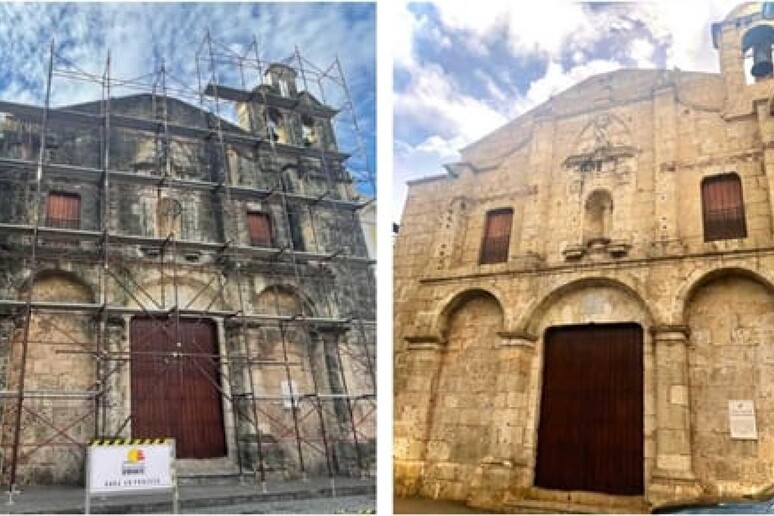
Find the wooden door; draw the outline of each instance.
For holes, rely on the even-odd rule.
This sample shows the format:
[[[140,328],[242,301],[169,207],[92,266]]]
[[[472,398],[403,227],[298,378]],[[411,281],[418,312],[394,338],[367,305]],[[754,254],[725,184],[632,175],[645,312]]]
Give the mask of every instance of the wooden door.
[[[132,347],[131,376],[132,433],[134,438],[173,437],[177,440],[177,458],[209,458],[226,456],[226,451],[220,386],[219,363],[214,324],[210,321],[180,320],[179,324],[169,319],[134,318],[131,325]]]
[[[643,391],[642,328],[634,324],[605,324],[548,328],[545,337],[545,354],[535,477],[535,486],[553,489],[591,491],[623,495],[638,495],[643,493]]]

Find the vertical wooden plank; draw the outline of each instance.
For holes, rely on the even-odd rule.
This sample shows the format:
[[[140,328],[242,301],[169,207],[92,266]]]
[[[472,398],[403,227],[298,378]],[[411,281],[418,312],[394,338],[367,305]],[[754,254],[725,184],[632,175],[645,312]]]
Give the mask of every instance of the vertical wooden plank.
[[[134,318],[131,327],[132,334],[131,343],[134,354],[131,371],[132,412],[133,420],[132,433],[134,438],[153,437],[174,437],[177,441],[177,457],[182,458],[209,458],[226,456],[226,451],[220,387],[218,349],[214,324],[210,321],[181,320],[179,324],[179,346],[176,337],[176,323],[171,320]],[[181,353],[180,357],[172,357],[172,351]],[[143,355],[145,351],[157,355]]]
[[[247,213],[247,220],[251,243],[251,245],[264,246],[271,246],[272,242],[271,217],[266,213],[253,211]]]
[[[507,261],[513,213],[512,209],[503,209],[488,212],[485,224],[484,234],[480,256],[480,263],[497,263]]]
[[[643,394],[642,331],[639,326],[630,324],[552,327],[546,332],[543,388],[541,399],[535,484],[549,489],[594,491],[612,494],[634,495],[643,493]]]
[[[80,228],[80,196],[77,194],[58,192],[50,192],[47,198],[46,207],[46,225],[52,227],[76,229]]]
[[[742,187],[740,178],[735,174],[726,174],[718,176],[710,177],[702,181],[702,211],[704,226],[705,241],[734,238],[742,238],[747,236]]]

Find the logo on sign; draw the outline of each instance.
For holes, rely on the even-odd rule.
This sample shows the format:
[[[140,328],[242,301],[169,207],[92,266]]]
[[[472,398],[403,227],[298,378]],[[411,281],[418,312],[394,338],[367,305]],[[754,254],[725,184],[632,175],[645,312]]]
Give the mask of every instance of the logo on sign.
[[[142,450],[138,448],[131,448],[127,454],[127,460],[122,463],[122,475],[143,475],[145,472],[145,456]]]

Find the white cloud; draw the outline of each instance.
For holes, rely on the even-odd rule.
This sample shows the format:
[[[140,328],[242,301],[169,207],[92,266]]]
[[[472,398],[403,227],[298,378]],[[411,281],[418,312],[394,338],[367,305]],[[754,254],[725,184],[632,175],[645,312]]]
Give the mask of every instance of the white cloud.
[[[667,68],[678,67],[685,70],[706,71],[719,71],[717,52],[712,46],[710,30],[711,23],[721,21],[740,2],[736,0],[716,0],[711,2],[669,2],[663,1],[651,3],[633,4],[629,14],[630,18],[642,23],[649,28],[655,38],[667,42]]]
[[[347,18],[344,9],[332,4],[273,4],[209,3],[165,4],[90,4],[3,4],[0,8],[0,45],[6,49],[4,65],[13,82],[33,80],[42,101],[49,40],[55,38],[60,67],[68,60],[82,70],[101,76],[109,49],[111,54],[112,76],[130,79],[151,75],[145,82],[152,85],[152,75],[162,59],[166,60],[167,68],[194,90],[196,86],[197,54],[201,57],[199,64],[206,69],[208,62],[207,46],[201,46],[208,30],[214,40],[223,42],[222,46],[215,45],[214,52],[223,56],[230,51],[245,52],[256,35],[260,58],[268,61],[294,57],[295,47],[299,47],[309,72],[316,66],[326,71],[338,56],[349,75],[350,87],[360,86],[360,76],[374,71],[373,34],[373,21],[364,16]],[[237,86],[240,81],[236,66],[231,66],[234,72],[227,74],[221,68],[219,79]],[[58,89],[66,81],[59,77],[56,83],[55,95],[65,97],[78,91],[68,91],[63,96]],[[251,71],[248,65],[246,71],[254,83],[259,79],[257,70]],[[6,81],[0,81],[0,90],[8,90]]]
[[[395,150],[396,193],[402,191],[402,181],[426,169],[426,174],[442,173],[441,163],[455,159],[444,159],[445,142],[455,142],[458,148],[483,137],[497,127],[591,76],[621,68],[627,57],[640,68],[677,67],[686,70],[718,72],[718,55],[711,42],[710,23],[723,20],[739,0],[714,0],[708,3],[659,1],[653,2],[613,4],[593,8],[561,0],[516,3],[506,0],[479,2],[444,0],[433,3],[439,22],[432,23],[426,14],[414,14],[403,6],[397,19],[400,33],[411,32],[412,42],[401,42],[394,66],[410,77],[408,85],[395,94],[395,119],[396,139],[405,142]],[[444,41],[438,34],[457,33],[470,57],[470,66],[465,72],[474,76],[480,89],[475,93],[461,87],[464,83],[426,55],[418,55],[414,40],[420,32],[425,40]],[[542,59],[547,64],[544,74],[518,90],[508,80],[509,74],[503,73],[501,83],[488,68],[476,66],[476,60],[492,59],[492,45],[501,44],[504,38],[514,61],[499,63],[505,71],[528,60]]]
[[[556,58],[568,37],[575,36],[577,40],[580,29],[588,24],[588,15],[583,9],[581,3],[571,3],[564,0],[543,0],[536,2],[515,3],[507,0],[496,0],[483,3],[454,0],[435,3],[442,22],[451,29],[467,32],[471,37],[465,42],[472,48],[476,48],[493,37],[499,31],[505,31],[508,37],[509,46],[515,55],[542,53]],[[482,54],[486,51],[477,50]]]
[[[414,65],[411,69],[411,83],[404,91],[396,93],[394,99],[394,112],[396,118],[410,118],[415,121],[419,121],[432,133],[450,136],[458,135],[467,140],[478,137],[498,127],[508,120],[504,115],[482,101],[461,93],[454,88],[451,78],[437,66],[424,66]]]
[[[621,68],[621,64],[615,61],[596,59],[574,67],[568,70],[564,69],[560,63],[554,61],[550,62],[543,77],[531,83],[530,87],[525,96],[519,100],[519,112],[521,113],[546,101],[552,96],[558,94],[589,77]]]
[[[417,29],[419,21],[403,2],[396,2],[390,5],[395,9],[389,13],[393,16],[392,26],[397,28],[392,38],[392,55],[395,68],[410,68],[414,62],[414,34]]]
[[[653,61],[653,55],[656,47],[649,41],[641,38],[638,38],[631,41],[629,45],[629,55],[637,64],[637,68],[651,68],[655,67],[655,63]]]
[[[446,139],[437,135],[433,135],[416,145],[410,144],[398,139],[394,143],[394,182],[396,186],[393,190],[392,217],[396,222],[399,218],[405,201],[406,189],[406,181],[428,176],[444,174],[445,170],[439,168],[439,163],[445,163],[458,161],[460,157],[457,150],[469,142],[459,136]]]

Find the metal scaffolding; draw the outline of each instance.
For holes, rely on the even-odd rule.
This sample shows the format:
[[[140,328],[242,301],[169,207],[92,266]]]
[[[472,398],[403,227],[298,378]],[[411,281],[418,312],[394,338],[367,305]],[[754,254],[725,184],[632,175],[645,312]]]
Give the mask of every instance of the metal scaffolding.
[[[319,68],[304,58],[298,49],[287,59],[270,64],[261,60],[256,39],[240,54],[207,33],[195,53],[198,88],[170,73],[163,62],[153,74],[134,79],[113,78],[109,53],[102,73],[85,72],[61,56],[51,44],[43,108],[1,102],[0,182],[25,209],[0,208],[0,254],[9,265],[0,288],[0,337],[7,351],[4,385],[0,385],[2,473],[11,495],[17,490],[20,469],[48,450],[66,447],[82,459],[91,438],[129,437],[135,418],[126,379],[133,362],[154,357],[195,368],[214,363],[217,375],[203,374],[222,400],[227,446],[240,476],[252,475],[264,490],[274,471],[306,478],[307,474],[364,475],[373,471],[375,428],[375,309],[373,260],[365,254],[359,212],[372,202],[357,191],[375,192],[375,184],[348,86],[338,57],[328,68]],[[187,326],[209,321],[216,326],[218,352],[135,349],[124,331],[135,320],[149,321],[179,347]],[[76,390],[31,384],[31,365],[45,349],[57,356],[81,356],[93,362],[93,382]],[[36,295],[36,280],[52,271],[90,276],[93,296],[76,301]],[[78,185],[84,216],[77,225],[52,223],[45,200],[47,194],[68,183]],[[61,108],[50,106],[55,79],[88,83],[102,90],[100,101]],[[245,207],[258,202],[266,212],[276,214],[273,243],[257,245],[246,240]],[[292,99],[264,83],[267,69],[277,63],[293,71],[304,89]],[[115,91],[139,94],[150,103],[151,117],[115,109]],[[331,116],[336,122],[328,143],[310,144],[311,115]],[[286,125],[283,140],[267,129],[277,123],[269,106],[279,106],[299,123]],[[127,158],[120,145],[129,133],[146,156]],[[279,370],[284,392],[264,388],[260,379]],[[291,450],[295,453],[290,469],[280,471],[272,458]],[[60,152],[63,131],[87,151]],[[197,112],[200,120],[180,120],[181,101]],[[346,134],[352,153],[339,150],[335,134]],[[187,153],[193,157],[181,165],[175,154]],[[120,221],[120,213],[132,214],[132,225]],[[48,431],[25,433],[34,424]],[[152,273],[156,282],[151,290],[146,279]],[[303,171],[304,163],[314,163],[314,171]],[[81,336],[73,327],[90,329]],[[302,101],[303,93],[318,101]],[[258,283],[267,287],[257,296]]]

